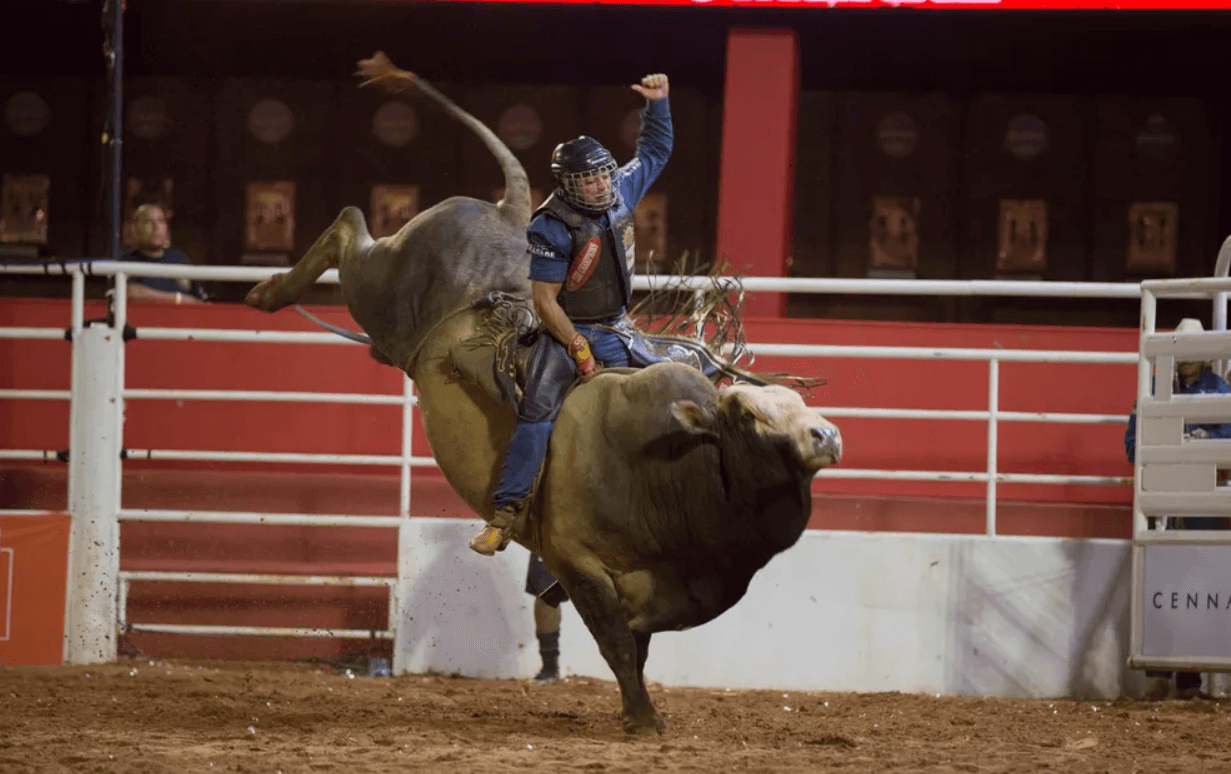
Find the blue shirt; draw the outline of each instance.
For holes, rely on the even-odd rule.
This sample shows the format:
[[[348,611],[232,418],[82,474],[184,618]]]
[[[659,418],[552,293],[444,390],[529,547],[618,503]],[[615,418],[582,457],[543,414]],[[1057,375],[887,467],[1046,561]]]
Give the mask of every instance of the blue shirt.
[[[603,228],[610,226],[610,213],[622,203],[630,210],[634,208],[665,167],[673,146],[673,135],[668,98],[648,102],[642,113],[642,124],[634,159],[613,173],[612,184],[620,200],[606,213],[594,216]],[[571,258],[572,237],[567,226],[556,218],[541,213],[531,221],[527,230],[528,251],[531,257],[529,275],[531,280],[555,283],[564,283]]]
[[[130,276],[127,280],[131,283],[144,285],[154,290],[171,293],[181,292],[204,300],[206,295],[203,288],[197,283],[191,280],[161,277]],[[178,265],[192,265],[192,262],[186,254],[174,248],[166,248],[161,257],[153,257],[135,248],[121,255],[121,260],[139,262]]]
[[[1183,394],[1214,393],[1231,394],[1231,388],[1225,380],[1205,366],[1191,384],[1186,385],[1180,380],[1177,385],[1176,392]],[[1190,432],[1195,428],[1200,428],[1207,432],[1210,438],[1231,438],[1231,422],[1210,424],[1187,424],[1184,431]],[[1126,455],[1129,462],[1135,462],[1136,418],[1135,409],[1129,417],[1124,439]]]

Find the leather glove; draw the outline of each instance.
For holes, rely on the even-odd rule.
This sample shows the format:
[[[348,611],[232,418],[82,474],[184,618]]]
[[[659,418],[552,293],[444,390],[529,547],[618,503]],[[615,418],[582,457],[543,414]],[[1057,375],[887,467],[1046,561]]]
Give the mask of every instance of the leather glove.
[[[579,372],[583,375],[588,375],[598,371],[599,367],[592,353],[588,340],[580,333],[576,333],[567,348],[568,353],[576,363]]]

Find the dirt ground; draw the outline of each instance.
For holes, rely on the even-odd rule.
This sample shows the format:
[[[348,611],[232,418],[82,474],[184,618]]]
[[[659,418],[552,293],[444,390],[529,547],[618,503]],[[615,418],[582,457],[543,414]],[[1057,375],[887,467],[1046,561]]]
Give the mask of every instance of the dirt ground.
[[[1231,772],[1231,703],[1204,701],[1160,703],[985,699],[887,693],[857,694],[652,687],[652,697],[669,726],[664,736],[628,738],[619,727],[619,693],[611,680],[572,676],[554,685],[416,675],[391,678],[352,677],[338,667],[300,664],[165,661],[141,659],[94,667],[0,667],[0,771],[10,774],[53,772],[260,772],[264,773],[449,771],[466,772],[826,771],[867,772]]]

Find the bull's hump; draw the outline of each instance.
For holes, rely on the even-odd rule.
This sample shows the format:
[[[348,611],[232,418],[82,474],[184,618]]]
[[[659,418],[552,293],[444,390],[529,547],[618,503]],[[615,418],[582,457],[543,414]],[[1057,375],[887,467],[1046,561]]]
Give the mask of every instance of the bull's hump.
[[[696,400],[713,400],[718,392],[709,381],[695,368],[680,363],[665,362],[652,365],[631,375],[625,393],[638,404],[659,406],[671,401],[683,399]]]
[[[689,366],[677,363],[660,363],[620,377],[623,381],[611,385],[610,389],[618,389],[618,394],[610,403],[610,409],[604,416],[609,432],[617,437],[644,444],[653,440],[678,433],[680,428],[673,418],[670,406],[676,401],[687,400],[703,405],[712,404],[717,395],[716,389],[699,371]]]

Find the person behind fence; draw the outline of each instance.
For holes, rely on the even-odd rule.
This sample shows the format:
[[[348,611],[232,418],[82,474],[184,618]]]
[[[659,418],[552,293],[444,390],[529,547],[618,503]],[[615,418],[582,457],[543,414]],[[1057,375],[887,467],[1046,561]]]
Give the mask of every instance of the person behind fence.
[[[169,227],[163,206],[155,203],[148,203],[137,207],[132,216],[132,221],[135,247],[122,255],[120,260],[175,265],[193,265],[185,253],[171,246]],[[184,278],[129,276],[127,286],[129,299],[164,301],[178,304],[203,302],[209,299],[200,283]]]
[[[533,483],[546,455],[550,433],[565,392],[574,379],[606,367],[621,367],[629,365],[628,347],[616,333],[592,326],[613,324],[624,318],[631,296],[633,261],[635,255],[633,209],[663,169],[672,151],[673,135],[668,100],[669,82],[665,74],[650,74],[631,87],[647,100],[634,159],[618,169],[610,152],[591,137],[583,136],[556,146],[550,166],[558,187],[534,214],[527,230],[532,300],[550,335],[541,335],[530,357],[525,393],[518,407],[517,425],[507,448],[492,498],[495,514],[489,523],[469,544],[474,551],[489,556],[504,548],[520,529]]]
[[[556,579],[545,566],[538,555],[531,553],[527,573],[525,592],[535,597],[534,610],[535,633],[542,662],[541,669],[533,679],[537,681],[554,681],[560,679],[559,658],[559,640],[562,615],[558,605],[553,606],[542,598],[543,593],[555,583]]]
[[[1213,371],[1212,363],[1200,361],[1176,362],[1173,388],[1174,394],[1231,393],[1231,387],[1225,379]],[[1147,670],[1146,700],[1157,701],[1168,698],[1173,688],[1177,698],[1192,698],[1201,696],[1201,673],[1190,671],[1165,671]],[[1185,424],[1184,439],[1231,438],[1231,422]],[[1225,519],[1221,517],[1199,516],[1171,517],[1168,521],[1171,529],[1206,530],[1225,528]],[[1136,402],[1129,417],[1124,439],[1126,455],[1129,463],[1135,463],[1136,443]],[[1195,333],[1204,331],[1201,322],[1194,318],[1185,318],[1176,326],[1175,333]],[[1220,483],[1223,476],[1220,470]]]

